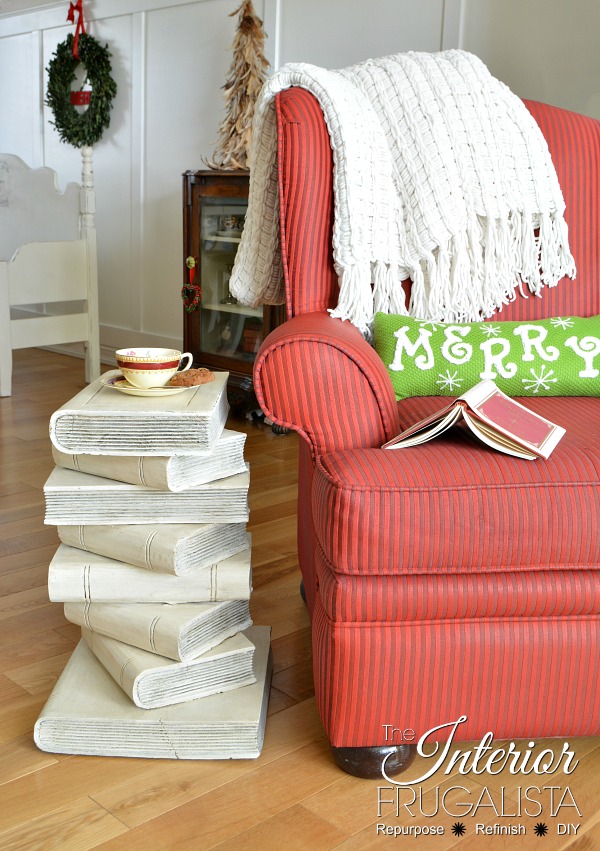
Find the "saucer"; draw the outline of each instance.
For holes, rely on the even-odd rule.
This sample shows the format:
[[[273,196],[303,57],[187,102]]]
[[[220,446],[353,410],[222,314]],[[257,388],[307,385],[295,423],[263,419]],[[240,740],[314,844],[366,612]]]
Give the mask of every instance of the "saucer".
[[[103,386],[113,388],[129,395],[148,397],[158,397],[176,394],[191,388],[178,386],[164,386],[146,389],[137,387],[128,382],[119,371],[117,371],[107,373],[101,377],[100,381]]]

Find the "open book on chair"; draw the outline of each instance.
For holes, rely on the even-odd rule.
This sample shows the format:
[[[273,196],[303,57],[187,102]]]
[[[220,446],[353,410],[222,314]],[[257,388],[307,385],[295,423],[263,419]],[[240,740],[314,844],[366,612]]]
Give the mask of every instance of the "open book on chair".
[[[482,441],[496,450],[522,458],[533,460],[540,457],[547,459],[564,434],[565,429],[540,416],[500,391],[492,381],[486,380],[481,382],[440,410],[411,426],[383,445],[383,449],[399,449],[417,445],[435,438],[462,419],[472,432]]]

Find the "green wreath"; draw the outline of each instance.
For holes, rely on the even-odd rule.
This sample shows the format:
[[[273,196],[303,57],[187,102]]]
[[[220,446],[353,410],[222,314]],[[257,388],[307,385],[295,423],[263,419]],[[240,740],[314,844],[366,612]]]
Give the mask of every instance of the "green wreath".
[[[78,45],[79,60],[73,56],[73,35],[69,34],[64,42],[58,45],[54,56],[50,61],[47,69],[48,75],[47,104],[53,112],[54,118],[53,124],[58,131],[61,141],[66,142],[78,148],[94,145],[101,137],[104,130],[109,126],[111,105],[117,90],[117,86],[111,75],[110,53],[107,46],[102,46],[93,37],[83,33],[79,36]],[[89,82],[92,88],[90,103],[85,113],[79,113],[71,101],[71,84],[76,78],[75,71],[80,62],[85,66]]]

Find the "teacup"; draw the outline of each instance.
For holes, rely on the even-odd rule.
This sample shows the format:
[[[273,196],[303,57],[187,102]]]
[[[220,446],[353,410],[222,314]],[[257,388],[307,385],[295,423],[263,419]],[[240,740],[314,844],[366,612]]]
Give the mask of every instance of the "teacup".
[[[184,371],[190,368],[193,362],[193,356],[190,352],[181,353],[180,351],[166,348],[130,348],[115,351],[117,363],[125,379],[131,384],[141,389],[148,389],[164,386],[177,371]],[[185,366],[180,365],[186,361]]]

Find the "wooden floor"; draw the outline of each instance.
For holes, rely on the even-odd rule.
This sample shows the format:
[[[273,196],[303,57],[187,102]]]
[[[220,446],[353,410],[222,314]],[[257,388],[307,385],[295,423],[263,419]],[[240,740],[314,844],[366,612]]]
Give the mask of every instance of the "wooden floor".
[[[274,672],[264,749],[256,761],[199,762],[56,756],[38,751],[32,741],[32,727],[78,639],[80,630],[64,619],[61,605],[49,603],[46,590],[47,566],[59,542],[54,527],[43,526],[43,484],[52,468],[48,428],[49,415],[83,386],[82,361],[39,350],[16,352],[13,397],[0,399],[0,849],[145,849],[328,849],[365,849],[385,846],[421,849],[570,849],[576,851],[600,849],[600,738],[571,741],[580,764],[571,775],[467,775],[438,773],[421,784],[423,800],[405,809],[407,791],[402,793],[399,819],[392,804],[384,804],[378,816],[378,783],[349,777],[334,766],[314,705],[309,620],[300,596],[295,541],[297,441],[295,435],[275,436],[267,426],[236,420],[229,425],[248,434],[246,455],[252,467],[250,496],[254,586],[251,608],[255,623],[272,625]],[[493,829],[524,825],[527,835],[477,834],[476,824]],[[383,835],[379,826],[413,828],[413,836]],[[415,828],[443,827],[444,834],[414,836]],[[547,824],[548,834],[542,838],[533,833],[536,823]],[[466,826],[465,836],[456,836],[450,828],[459,821]],[[436,797],[451,790],[435,816]],[[577,834],[565,833],[569,824],[580,825]],[[423,760],[414,763],[411,772],[423,771]],[[522,797],[522,817],[516,817],[519,793]],[[525,788],[535,786],[528,796],[541,804],[525,800]],[[395,795],[390,788],[380,795],[386,800]],[[551,743],[560,754],[562,740]]]

